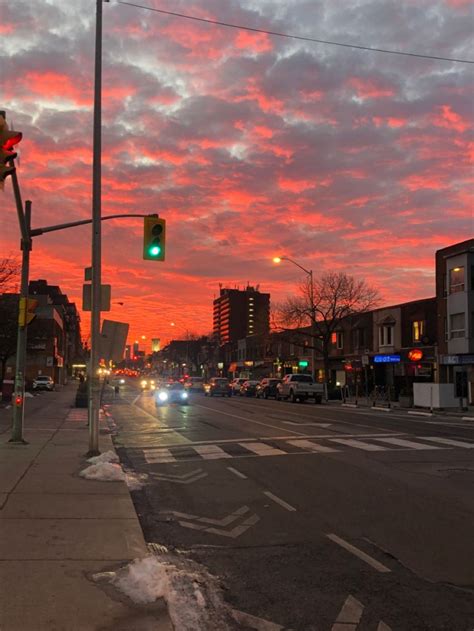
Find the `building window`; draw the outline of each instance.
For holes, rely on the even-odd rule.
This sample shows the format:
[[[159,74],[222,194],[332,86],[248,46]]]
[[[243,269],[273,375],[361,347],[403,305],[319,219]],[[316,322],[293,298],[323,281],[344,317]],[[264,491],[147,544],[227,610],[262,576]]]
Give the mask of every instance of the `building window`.
[[[365,329],[361,328],[356,328],[358,329],[353,329],[352,334],[352,339],[353,347],[354,349],[361,348],[365,348]]]
[[[465,337],[465,313],[460,313],[458,314],[451,314],[450,319],[450,335],[451,339]]]
[[[384,325],[379,328],[379,346],[393,346],[393,325]]]
[[[343,347],[343,332],[333,332],[331,336],[331,343],[335,345],[337,349],[342,349]]]
[[[413,321],[412,326],[412,330],[413,342],[419,342],[421,341],[425,334],[425,321],[421,320],[422,321]]]
[[[464,267],[456,267],[449,270],[449,292],[450,294],[464,291]]]

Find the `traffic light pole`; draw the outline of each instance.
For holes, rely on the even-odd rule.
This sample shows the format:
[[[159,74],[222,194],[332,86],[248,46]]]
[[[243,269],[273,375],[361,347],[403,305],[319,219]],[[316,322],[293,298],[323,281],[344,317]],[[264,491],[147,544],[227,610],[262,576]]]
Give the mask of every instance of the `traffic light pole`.
[[[25,382],[27,347],[27,322],[26,315],[22,321],[19,316],[18,325],[16,360],[15,387],[13,397],[13,414],[11,443],[27,444],[23,437],[24,409]],[[25,213],[21,212],[23,219],[27,237],[21,239],[22,257],[20,299],[20,305],[22,298],[27,306],[29,283],[29,271],[30,253],[32,244],[29,232],[31,221],[31,201],[26,201],[25,206]],[[16,184],[19,192],[18,182]]]
[[[100,300],[101,296],[101,109],[102,41],[102,0],[97,0],[96,5],[95,71],[94,99],[93,142],[93,170],[92,203],[92,271],[91,304],[91,347],[89,367],[89,403],[88,414],[89,436],[89,448],[88,455],[94,456],[99,454],[100,379],[98,374],[101,308]]]

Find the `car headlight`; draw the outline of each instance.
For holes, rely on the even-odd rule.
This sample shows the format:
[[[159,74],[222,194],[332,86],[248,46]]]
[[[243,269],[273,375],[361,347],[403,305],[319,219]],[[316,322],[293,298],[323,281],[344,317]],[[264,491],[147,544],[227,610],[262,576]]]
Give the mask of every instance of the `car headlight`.
[[[151,384],[150,387],[151,390],[155,390],[156,388],[157,387],[153,384]]]
[[[184,391],[181,395],[181,396],[183,399],[187,399],[188,398],[188,394],[185,392]]]
[[[147,383],[144,379],[142,382],[141,380],[141,387],[146,387]]]
[[[119,383],[122,384],[126,383],[125,382],[125,380],[124,379],[120,379]]]
[[[160,401],[166,401],[168,398],[168,394],[166,392],[162,391],[160,393],[159,391],[158,397]]]
[[[151,386],[155,386],[155,382],[153,379],[150,383]]]

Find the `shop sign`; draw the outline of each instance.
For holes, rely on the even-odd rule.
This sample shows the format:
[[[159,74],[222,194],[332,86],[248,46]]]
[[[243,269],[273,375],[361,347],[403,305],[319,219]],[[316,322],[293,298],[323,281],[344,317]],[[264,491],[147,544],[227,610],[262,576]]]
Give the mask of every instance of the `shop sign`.
[[[415,362],[420,361],[423,357],[423,351],[420,349],[413,349],[408,352],[408,359]]]
[[[300,360],[298,363],[299,367],[302,368],[307,368],[309,364],[309,362],[305,360]]]
[[[401,360],[400,355],[387,355],[384,354],[380,355],[375,355],[374,358],[374,363],[399,363]]]

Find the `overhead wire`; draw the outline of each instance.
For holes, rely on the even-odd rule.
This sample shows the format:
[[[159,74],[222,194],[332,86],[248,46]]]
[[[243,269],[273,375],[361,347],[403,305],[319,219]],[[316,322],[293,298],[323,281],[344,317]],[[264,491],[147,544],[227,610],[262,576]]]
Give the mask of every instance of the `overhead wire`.
[[[379,48],[315,38],[263,29],[230,23],[181,13],[142,5],[122,0],[118,0],[118,4],[134,7],[170,16],[231,28],[269,35],[278,37],[341,47],[362,50],[372,52],[413,57],[433,60],[467,64],[474,64],[474,60],[432,55],[428,54]]]

